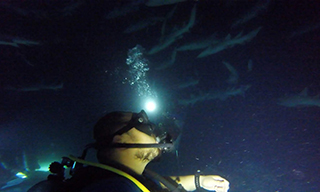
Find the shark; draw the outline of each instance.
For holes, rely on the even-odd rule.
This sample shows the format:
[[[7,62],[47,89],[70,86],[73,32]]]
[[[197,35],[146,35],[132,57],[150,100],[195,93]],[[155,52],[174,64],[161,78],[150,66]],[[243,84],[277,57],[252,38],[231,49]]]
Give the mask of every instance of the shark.
[[[119,7],[116,7],[105,16],[105,18],[109,20],[110,19],[114,19],[119,17],[123,17],[133,13],[138,12],[140,8],[139,9],[139,5],[133,4],[128,3],[130,4]]]
[[[290,38],[291,38],[303,35],[310,32],[317,30],[320,28],[320,22],[317,23],[312,25],[306,26],[291,33],[292,34],[287,37]]]
[[[309,96],[308,93],[308,88],[306,88],[298,94],[281,98],[279,99],[277,104],[280,105],[287,107],[311,107],[315,106],[320,107],[320,96],[319,94],[315,96]]]
[[[47,84],[43,82],[39,83],[41,84],[36,84],[20,86],[15,86],[9,85],[3,89],[5,89],[10,91],[25,92],[41,91],[44,90],[52,90],[56,91],[62,89],[63,87],[63,82],[59,81],[48,84]]]
[[[172,44],[177,40],[181,38],[184,33],[189,32],[189,30],[193,27],[195,23],[196,13],[196,4],[195,4],[191,12],[190,18],[188,24],[180,29],[178,29],[173,32],[166,37],[162,38],[163,40],[157,45],[150,49],[148,53],[149,55],[154,54],[168,47]]]
[[[251,72],[253,68],[253,62],[250,58],[248,61],[247,68],[247,72]]]
[[[177,51],[178,50],[174,49],[169,60],[167,61],[165,61],[157,67],[154,69],[159,70],[163,70],[168,68],[174,65],[176,59]]]
[[[185,106],[192,106],[197,103],[200,102],[211,100],[219,100],[224,101],[231,97],[240,96],[244,97],[245,96],[245,92],[252,86],[250,85],[240,85],[242,86],[234,87],[228,87],[227,89],[223,90],[218,89],[214,89],[210,91],[206,92],[200,92],[199,94],[195,95],[191,95],[190,98],[178,100],[178,104]]]
[[[160,17],[152,17],[139,21],[136,23],[130,25],[122,32],[127,34],[139,31],[144,29],[150,26],[152,26],[156,24],[156,23],[164,20],[166,18]]]
[[[240,96],[245,97],[245,92],[252,86],[250,85],[241,85],[237,87],[228,87],[227,89],[223,90],[213,90],[213,92],[209,93],[208,99],[209,97],[210,101],[212,99],[218,99],[224,101],[229,98],[231,97]]]
[[[262,11],[267,9],[270,3],[270,0],[259,0],[256,5],[254,7],[253,6],[249,12],[242,16],[232,24],[231,28],[234,28],[246,23],[255,18],[259,15]]]
[[[161,32],[161,37],[159,41],[160,42],[162,42],[163,41],[165,37],[166,25],[168,20],[171,19],[171,18],[174,14],[177,7],[177,5],[175,5],[171,11],[166,14],[164,22],[162,23]]]
[[[30,4],[27,9],[23,1],[18,1],[14,2],[10,1],[0,1],[0,7],[2,7],[17,15],[24,17],[30,17],[34,19],[43,19],[47,20],[50,17],[55,17],[60,16],[64,17],[73,15],[79,8],[81,6],[85,3],[85,0],[80,0],[76,1],[66,1],[60,8],[61,3],[57,5],[47,1],[42,3],[40,7],[38,3]]]
[[[198,85],[200,80],[199,79],[191,78],[189,80],[185,81],[185,82],[178,85],[177,88],[178,89],[184,89],[196,86],[197,85]]]
[[[166,5],[175,4],[177,3],[187,1],[185,0],[148,0],[145,4],[146,6],[153,7],[162,6]]]
[[[201,49],[204,49],[210,46],[211,45],[218,43],[220,41],[217,38],[215,33],[204,39],[194,41],[183,45],[177,48],[178,51],[189,51]]]
[[[194,94],[190,95],[190,97],[188,98],[186,98],[178,100],[178,104],[184,106],[195,106],[193,105],[199,102],[209,100],[208,97],[209,94],[208,93],[200,92],[200,93],[196,95]]]
[[[232,39],[230,34],[223,40],[219,41],[221,42],[210,46],[199,54],[197,57],[198,58],[202,58],[210,55],[215,54],[228,48],[230,48],[234,46],[239,44],[243,44],[250,41],[258,34],[262,27],[259,27],[257,28],[246,35],[242,36],[242,32],[237,35],[237,36],[233,38]]]
[[[39,45],[40,43],[35,41],[23,39],[17,38],[13,38],[10,40],[0,40],[0,45],[7,45],[19,48],[20,45],[25,45],[30,46]]]
[[[222,61],[224,62],[222,63],[226,66],[230,73],[229,78],[227,80],[228,83],[231,84],[237,84],[239,78],[239,74],[238,72],[230,63]]]

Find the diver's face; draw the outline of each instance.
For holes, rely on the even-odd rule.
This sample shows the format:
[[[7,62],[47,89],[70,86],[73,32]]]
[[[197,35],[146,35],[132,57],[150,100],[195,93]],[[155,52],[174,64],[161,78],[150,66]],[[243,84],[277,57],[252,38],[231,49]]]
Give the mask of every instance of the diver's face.
[[[155,138],[155,136],[151,136],[144,133],[140,131],[135,128],[133,128],[127,133],[130,135],[132,143],[152,144],[156,144],[157,142]],[[135,155],[136,158],[141,160],[144,161],[151,161],[160,155],[160,149],[158,148],[137,148]]]

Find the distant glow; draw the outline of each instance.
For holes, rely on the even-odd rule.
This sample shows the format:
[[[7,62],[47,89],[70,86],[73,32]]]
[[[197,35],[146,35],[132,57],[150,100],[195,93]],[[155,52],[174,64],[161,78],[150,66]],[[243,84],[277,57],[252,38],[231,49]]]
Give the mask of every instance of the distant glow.
[[[18,172],[16,175],[17,177],[23,179],[27,178],[27,175],[21,172]]]
[[[36,171],[48,172],[49,170],[49,164],[50,166],[51,162],[41,162],[43,163],[39,163],[40,167],[39,169],[36,169]]]
[[[147,111],[151,112],[155,110],[156,108],[156,103],[153,101],[147,101],[145,107]]]

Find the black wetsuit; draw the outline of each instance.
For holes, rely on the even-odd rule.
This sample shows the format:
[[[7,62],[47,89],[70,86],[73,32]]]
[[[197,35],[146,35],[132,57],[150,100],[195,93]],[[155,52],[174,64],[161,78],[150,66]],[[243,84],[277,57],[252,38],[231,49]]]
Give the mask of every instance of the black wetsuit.
[[[54,175],[50,175],[46,181],[43,181],[37,184],[28,190],[28,192],[140,192],[142,191],[135,182],[126,177],[121,175],[116,172],[110,171],[102,168],[91,166],[84,167],[78,168],[70,179],[64,180],[60,177]],[[151,178],[151,177],[155,177],[150,175],[151,172],[149,170],[148,173],[149,177],[143,175],[139,175],[134,172],[126,167],[118,164],[109,165],[107,166],[115,168],[131,176],[137,180],[139,184],[141,184],[145,187],[152,192],[168,192],[169,190],[162,188],[159,181]],[[162,182],[168,183],[169,182],[172,188],[176,189],[178,186],[176,182],[169,178],[162,178]],[[179,190],[172,190],[176,192],[180,191],[183,192],[183,188],[179,188]]]
[[[75,175],[70,179],[66,181],[68,191],[94,192],[141,192],[141,189],[137,185],[127,178],[110,171],[95,167],[88,166],[77,171]],[[146,177],[142,176],[136,174],[131,171],[126,170],[126,174],[127,173],[134,177],[147,187],[151,191],[163,191],[159,183],[152,180]]]

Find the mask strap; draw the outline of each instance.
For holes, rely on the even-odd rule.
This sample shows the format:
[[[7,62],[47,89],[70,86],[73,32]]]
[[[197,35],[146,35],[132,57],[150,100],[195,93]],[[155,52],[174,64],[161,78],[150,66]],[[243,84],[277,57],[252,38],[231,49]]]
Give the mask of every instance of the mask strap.
[[[109,146],[112,148],[159,148],[167,150],[170,150],[173,146],[173,144],[171,143],[155,144],[142,144],[138,143],[136,144],[120,143],[114,143]]]

